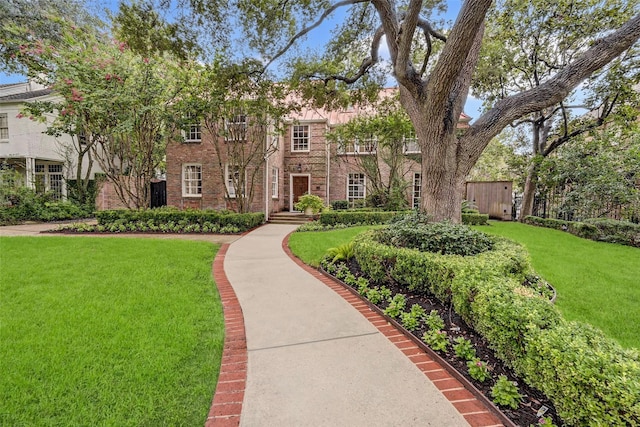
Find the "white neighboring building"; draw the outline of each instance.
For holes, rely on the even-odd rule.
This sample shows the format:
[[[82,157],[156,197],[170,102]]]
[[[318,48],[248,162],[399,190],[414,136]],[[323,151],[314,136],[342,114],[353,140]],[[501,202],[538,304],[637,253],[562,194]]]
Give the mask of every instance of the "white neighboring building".
[[[77,157],[72,138],[68,134],[57,137],[46,135],[47,124],[31,120],[27,117],[20,118],[20,111],[25,103],[33,101],[55,100],[55,95],[52,90],[32,82],[17,83],[0,85],[0,168],[10,168],[17,171],[23,176],[25,184],[39,192],[51,191],[56,199],[65,199],[67,194],[66,179],[76,179],[76,171]],[[90,178],[95,178],[95,166]],[[82,173],[86,173],[85,165]]]

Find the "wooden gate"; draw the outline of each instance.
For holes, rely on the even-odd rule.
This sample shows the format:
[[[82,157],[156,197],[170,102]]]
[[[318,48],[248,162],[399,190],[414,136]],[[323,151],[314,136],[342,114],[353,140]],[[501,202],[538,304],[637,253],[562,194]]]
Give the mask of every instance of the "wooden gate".
[[[151,188],[150,207],[153,208],[164,206],[166,206],[167,202],[166,181],[162,180],[164,181],[151,182]]]

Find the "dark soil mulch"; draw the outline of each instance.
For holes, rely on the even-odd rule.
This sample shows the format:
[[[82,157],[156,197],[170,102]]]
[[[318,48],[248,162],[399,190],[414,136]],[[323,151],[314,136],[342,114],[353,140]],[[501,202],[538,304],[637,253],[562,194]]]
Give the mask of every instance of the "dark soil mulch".
[[[528,427],[532,425],[537,426],[540,417],[536,414],[544,405],[547,409],[543,416],[553,418],[554,425],[562,425],[551,401],[541,392],[527,385],[515,375],[511,369],[498,359],[485,340],[465,323],[463,319],[454,311],[450,305],[445,305],[434,297],[427,297],[413,293],[395,283],[387,283],[384,285],[391,290],[393,295],[400,293],[404,294],[406,299],[405,311],[415,304],[422,306],[428,313],[436,309],[445,322],[444,329],[452,341],[459,337],[463,337],[471,341],[476,351],[477,357],[486,362],[491,373],[491,379],[481,383],[469,376],[466,361],[457,358],[451,344],[446,352],[437,351],[436,353],[445,360],[490,400],[492,400],[491,389],[496,379],[501,375],[506,375],[510,381],[516,382],[522,399],[518,409],[500,408],[503,413],[518,426]],[[357,262],[353,260],[348,263],[349,270],[357,277],[364,276]],[[427,328],[423,326],[410,332],[420,340]],[[377,305],[381,310],[385,309],[388,303],[384,302]]]

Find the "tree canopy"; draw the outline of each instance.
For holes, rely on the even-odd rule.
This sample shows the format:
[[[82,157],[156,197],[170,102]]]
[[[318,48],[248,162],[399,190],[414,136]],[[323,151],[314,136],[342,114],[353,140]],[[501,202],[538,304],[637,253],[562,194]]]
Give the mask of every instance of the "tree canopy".
[[[302,39],[338,10],[346,10],[343,24],[334,32],[325,53],[291,59],[295,77],[309,79],[306,84],[323,96],[345,85],[365,85],[381,81],[377,76],[382,43],[386,44],[390,63],[389,69],[399,86],[401,102],[414,126],[422,152],[422,209],[437,220],[448,219],[459,222],[462,186],[467,175],[491,139],[507,126],[525,116],[560,103],[584,80],[631,48],[640,36],[640,15],[625,17],[623,22],[607,21],[588,44],[544,75],[535,87],[521,88],[497,98],[482,116],[478,118],[464,134],[456,135],[457,124],[476,69],[492,4],[492,0],[469,0],[464,2],[453,25],[446,29],[436,23],[436,12],[445,5],[440,1],[344,0],[339,1],[313,0],[283,2],[272,0],[257,2],[242,0],[212,3],[209,8],[205,2],[194,0],[190,2],[194,10],[205,11],[209,17],[219,18],[222,9],[237,10],[237,18],[243,25],[248,43],[270,64],[290,51],[298,40]],[[579,39],[582,33],[574,20],[560,25],[561,29]],[[550,9],[547,3],[521,2],[522,7],[531,12]],[[495,6],[499,14],[502,7],[508,14],[510,5],[502,2]],[[636,3],[631,2],[629,11],[637,14]]]

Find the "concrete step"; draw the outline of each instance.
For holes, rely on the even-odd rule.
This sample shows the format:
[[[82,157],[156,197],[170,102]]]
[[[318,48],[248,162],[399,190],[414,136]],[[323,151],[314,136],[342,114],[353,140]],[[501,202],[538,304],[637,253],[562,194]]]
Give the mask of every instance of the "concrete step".
[[[308,222],[312,219],[304,215],[305,214],[299,213],[282,212],[276,213],[270,215],[268,223],[281,224],[303,224]]]

